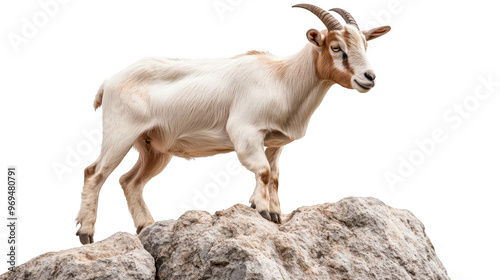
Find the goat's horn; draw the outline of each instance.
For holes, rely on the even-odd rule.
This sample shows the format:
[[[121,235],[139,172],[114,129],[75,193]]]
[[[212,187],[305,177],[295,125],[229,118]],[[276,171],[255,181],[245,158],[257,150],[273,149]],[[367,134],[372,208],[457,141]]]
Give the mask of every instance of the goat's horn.
[[[298,4],[291,7],[298,7],[303,8],[308,10],[317,16],[325,25],[329,31],[334,30],[339,30],[343,28],[342,26],[331,14],[324,10],[314,5],[308,4]]]
[[[342,16],[342,17],[346,22],[346,24],[350,24],[354,26],[359,30],[359,27],[354,18],[351,14],[343,9],[339,8],[334,8],[329,10],[332,11],[336,12]]]

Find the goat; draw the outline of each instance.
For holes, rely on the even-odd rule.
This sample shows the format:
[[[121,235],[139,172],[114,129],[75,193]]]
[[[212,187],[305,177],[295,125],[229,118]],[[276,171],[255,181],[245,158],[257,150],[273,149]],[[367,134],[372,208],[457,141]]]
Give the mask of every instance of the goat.
[[[370,90],[375,84],[375,74],[366,59],[367,42],[388,32],[391,27],[385,26],[361,32],[353,17],[347,11],[337,8],[332,10],[340,14],[347,23],[344,27],[327,11],[310,4],[299,4],[294,6],[306,9],[316,15],[328,29],[321,31],[312,28],[305,33],[309,42],[298,54],[286,59],[279,59],[267,53],[254,51],[231,58],[190,60],[161,58],[148,58],[141,60],[118,73],[103,83],[96,96],[94,103],[95,110],[102,105],[103,115],[103,141],[100,155],[96,161],[85,169],[81,208],[76,220],[80,226],[77,233],[82,244],[93,243],[94,228],[97,212],[98,195],[105,180],[119,164],[133,145],[139,151],[139,158],[134,167],[119,179],[138,233],[145,227],[155,223],[142,197],[144,185],[165,168],[172,156],[187,158],[208,156],[235,151],[241,163],[256,175],[256,186],[250,200],[251,205],[263,218],[281,224],[281,213],[278,195],[278,160],[283,146],[304,136],[311,116],[331,86],[335,84],[364,93]]]

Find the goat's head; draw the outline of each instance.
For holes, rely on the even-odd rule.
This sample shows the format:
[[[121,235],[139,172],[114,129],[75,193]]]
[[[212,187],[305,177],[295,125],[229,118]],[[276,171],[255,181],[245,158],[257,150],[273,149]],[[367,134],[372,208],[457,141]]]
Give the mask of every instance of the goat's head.
[[[307,31],[306,35],[309,41],[316,46],[315,60],[316,70],[320,79],[325,80],[329,80],[342,86],[351,89],[355,89],[363,93],[369,91],[375,84],[375,74],[367,60],[366,55],[367,41],[377,38],[389,32],[391,28],[388,26],[384,26],[365,31],[360,31],[358,26],[351,14],[344,10],[339,8],[332,9],[330,10],[339,13],[346,22],[344,27],[328,12],[316,6],[308,4],[299,4],[292,7],[298,7],[306,9],[315,14],[326,25],[327,29],[321,32],[315,29],[311,29]]]

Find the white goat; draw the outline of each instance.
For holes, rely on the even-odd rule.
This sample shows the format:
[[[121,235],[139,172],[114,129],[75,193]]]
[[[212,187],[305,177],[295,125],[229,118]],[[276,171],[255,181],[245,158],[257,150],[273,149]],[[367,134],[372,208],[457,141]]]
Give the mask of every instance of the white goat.
[[[287,59],[278,59],[266,53],[254,51],[228,59],[204,60],[191,60],[156,58],[144,59],[123,70],[105,82],[99,90],[94,103],[96,110],[102,103],[103,117],[103,140],[101,154],[95,162],[85,169],[81,208],[76,220],[81,226],[77,233],[82,244],[92,243],[97,212],[98,196],[104,181],[119,164],[133,145],[139,152],[139,159],[132,169],[119,179],[138,233],[154,221],[143,199],[142,192],[146,183],[165,168],[172,156],[187,158],[207,156],[235,151],[242,164],[255,174],[257,183],[249,202],[263,217],[281,224],[281,213],[278,195],[278,159],[284,145],[304,136],[310,118],[331,86],[336,83],[344,87],[366,92],[374,86],[375,75],[366,59],[366,41],[376,38],[388,32],[391,27],[385,26],[366,31],[360,31],[352,16],[342,9],[332,9],[341,15],[347,23],[344,27],[329,13],[313,5],[302,4],[294,6],[307,9],[320,18],[328,29],[321,32],[311,28],[306,34],[310,43],[294,56]]]

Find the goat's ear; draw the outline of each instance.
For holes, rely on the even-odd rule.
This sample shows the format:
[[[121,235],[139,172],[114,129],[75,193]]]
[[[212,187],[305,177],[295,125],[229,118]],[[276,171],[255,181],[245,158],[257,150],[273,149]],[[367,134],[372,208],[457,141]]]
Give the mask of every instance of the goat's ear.
[[[307,37],[310,42],[317,46],[321,46],[322,45],[324,41],[324,37],[318,30],[314,29],[311,29],[307,31],[306,35]]]
[[[381,26],[383,27],[379,27],[368,30],[363,31],[363,35],[364,34],[367,41],[377,38],[387,33],[391,30],[391,27],[389,26]]]

